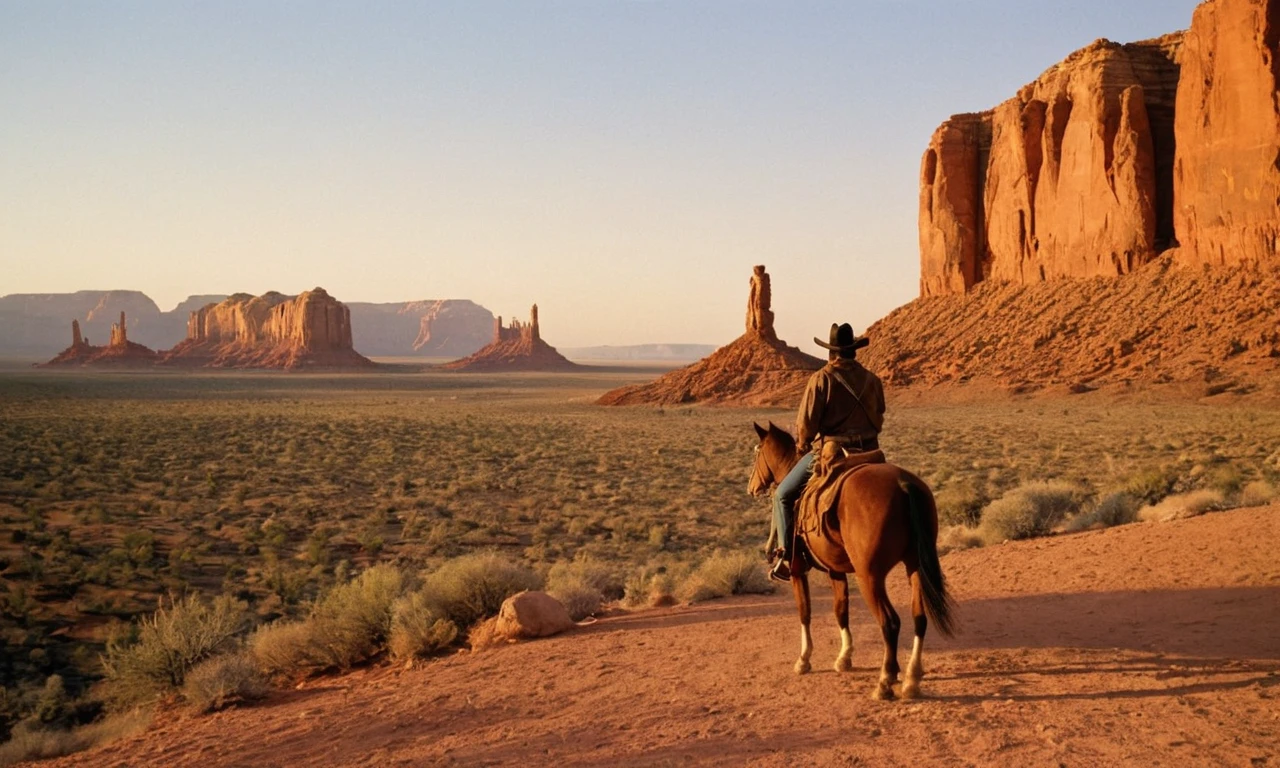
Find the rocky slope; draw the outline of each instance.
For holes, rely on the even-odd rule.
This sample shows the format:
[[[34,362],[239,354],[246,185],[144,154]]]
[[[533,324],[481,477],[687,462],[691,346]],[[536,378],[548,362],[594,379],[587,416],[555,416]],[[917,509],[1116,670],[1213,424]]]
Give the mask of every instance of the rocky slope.
[[[769,277],[763,266],[756,266],[753,273],[744,335],[694,364],[667,374],[650,383],[625,387],[608,392],[597,401],[600,405],[631,405],[646,404],[673,405],[697,402],[742,405],[793,405],[797,402],[809,375],[823,365],[821,360],[806,354],[778,339],[774,330]]]
[[[354,351],[349,310],[320,287],[293,297],[273,292],[257,297],[238,293],[217,304],[208,305],[190,315],[186,339],[163,355],[161,364],[179,366],[244,368],[344,368],[373,366],[369,360]]]
[[[1180,265],[1169,254],[1122,279],[1097,278],[1020,284],[982,283],[966,294],[921,298],[893,312],[867,329],[871,342],[862,359],[893,389],[985,380],[1017,392],[1056,386],[1077,391],[1110,385],[1136,386],[1177,382],[1196,384],[1205,395],[1228,391],[1247,392],[1280,376],[1280,264],[1254,270],[1203,270]]]
[[[494,316],[489,310],[469,300],[425,300],[401,303],[350,303],[354,347],[363,354],[373,356],[400,356],[413,355],[443,357],[462,357],[477,351],[491,341]]]
[[[530,322],[525,323],[513,318],[509,326],[503,326],[501,316],[493,320],[491,342],[473,354],[444,365],[444,369],[477,372],[526,371],[574,371],[580,367],[569,361],[541,338],[537,304],[532,306]]]

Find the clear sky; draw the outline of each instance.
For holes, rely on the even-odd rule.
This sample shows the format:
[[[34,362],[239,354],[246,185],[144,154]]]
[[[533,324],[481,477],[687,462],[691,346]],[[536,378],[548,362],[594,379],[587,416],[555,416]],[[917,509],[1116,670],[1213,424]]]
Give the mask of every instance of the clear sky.
[[[1129,42],[1188,27],[1195,0],[849,0],[842,2],[647,0],[530,0],[523,2],[245,2],[0,0],[0,294],[122,288],[143,290],[167,310],[189,294],[304,290],[319,285],[344,302],[468,297],[502,316],[521,315],[537,301],[545,339],[561,346],[658,342],[725,343],[742,332],[751,265],[769,266],[779,335],[804,349],[834,321],[850,321],[859,330],[918,293],[917,206],[919,162],[933,129],[951,113],[989,109],[1072,51],[1100,37]]]

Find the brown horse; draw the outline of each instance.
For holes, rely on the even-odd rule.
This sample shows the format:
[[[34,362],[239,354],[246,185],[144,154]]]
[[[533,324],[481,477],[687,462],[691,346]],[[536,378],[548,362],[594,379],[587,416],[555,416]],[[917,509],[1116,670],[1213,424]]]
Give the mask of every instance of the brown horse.
[[[936,549],[937,515],[932,493],[920,478],[893,465],[884,463],[866,465],[843,478],[831,531],[806,533],[799,538],[817,563],[827,564],[833,587],[836,617],[843,645],[834,666],[839,673],[851,670],[852,641],[848,621],[848,574],[854,574],[864,600],[880,626],[884,644],[884,657],[879,681],[872,695],[878,699],[892,699],[900,670],[897,657],[900,620],[886,593],[885,578],[898,563],[904,564],[911,585],[914,645],[902,687],[903,698],[917,698],[923,671],[921,656],[928,615],[945,635],[952,635],[952,603],[946,589]],[[760,497],[785,477],[800,459],[792,436],[770,423],[767,429],[754,424],[760,439],[747,492]],[[809,672],[812,647],[810,621],[809,562],[801,555],[799,546],[792,548],[791,581],[801,620],[801,652],[794,669],[801,674]]]

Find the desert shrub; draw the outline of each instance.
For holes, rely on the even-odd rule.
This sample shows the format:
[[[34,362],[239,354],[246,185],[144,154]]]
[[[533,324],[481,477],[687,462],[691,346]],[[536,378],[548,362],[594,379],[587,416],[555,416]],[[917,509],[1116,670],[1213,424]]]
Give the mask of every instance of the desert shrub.
[[[461,630],[469,627],[481,619],[496,614],[506,598],[519,592],[541,588],[540,578],[534,572],[495,553],[490,552],[462,556],[446,562],[424,579],[423,592],[428,595],[432,608],[451,621]]]
[[[1239,494],[1245,482],[1245,475],[1235,466],[1231,464],[1219,464],[1207,473],[1206,481],[1209,489],[1218,491],[1225,496],[1234,496]]]
[[[316,603],[307,621],[311,626],[309,654],[316,667],[344,669],[367,659],[379,652],[390,632],[394,604],[404,591],[405,577],[401,569],[389,564],[381,564],[367,569],[351,582],[335,586]]]
[[[598,591],[605,600],[619,600],[625,595],[625,581],[615,568],[589,557],[580,557],[571,562],[560,561],[552,566],[547,576],[547,591],[553,594],[562,587],[585,585]]]
[[[961,525],[953,525],[940,528],[937,543],[938,554],[982,546],[983,540],[975,528]]]
[[[987,506],[983,511],[978,533],[987,544],[1016,539],[1023,539],[1046,534],[1058,523],[1079,506],[1085,495],[1074,485],[1059,481],[1035,481],[1015,488]]]
[[[269,689],[268,685],[251,657],[242,651],[209,658],[194,667],[187,675],[182,691],[185,700],[196,711],[202,713],[216,711],[235,704],[257,700],[265,697]]]
[[[1173,491],[1179,479],[1175,470],[1168,468],[1156,468],[1137,473],[1129,478],[1123,490],[1148,505],[1155,504]]]
[[[988,500],[973,479],[966,479],[962,481],[950,483],[939,490],[935,495],[939,526],[976,526],[980,519],[982,511]]]
[[[1265,480],[1256,480],[1245,485],[1240,492],[1240,502],[1242,506],[1260,506],[1268,504],[1275,500],[1280,494],[1272,483]]]
[[[679,590],[678,595],[684,600],[691,603],[737,594],[760,594],[771,593],[773,589],[759,556],[751,552],[717,552],[701,564]]]
[[[210,605],[194,595],[173,602],[138,622],[136,643],[114,638],[108,642],[102,662],[107,682],[108,697],[117,705],[127,705],[182,685],[187,674],[196,664],[230,646],[245,624],[243,605],[226,596],[217,598]]]
[[[97,722],[69,730],[44,728],[37,721],[31,720],[20,723],[14,728],[8,741],[0,745],[0,767],[20,762],[53,758],[70,754],[119,739],[137,732],[147,727],[150,722],[150,713],[143,709],[110,716]]]
[[[683,580],[676,571],[663,567],[644,566],[635,570],[626,580],[623,604],[629,607],[649,606],[654,607],[675,604],[677,587]]]
[[[579,621],[595,614],[600,610],[604,602],[603,596],[599,590],[585,583],[564,583],[553,590],[549,590],[549,594],[563,604],[574,621]]]
[[[458,636],[458,627],[431,608],[428,596],[420,591],[402,597],[394,604],[388,646],[393,657],[404,659],[428,655],[446,647]]]
[[[1157,504],[1144,507],[1138,513],[1140,520],[1161,522],[1192,517],[1208,512],[1229,508],[1223,493],[1216,490],[1205,489],[1167,497]]]
[[[1074,532],[1096,527],[1108,527],[1130,523],[1138,519],[1137,514],[1141,503],[1139,499],[1127,492],[1122,491],[1105,496],[1092,510],[1075,515],[1066,522],[1066,530]]]
[[[311,623],[303,621],[279,621],[258,628],[250,638],[248,644],[251,655],[261,670],[269,675],[290,675],[315,664],[311,650],[314,627]]]

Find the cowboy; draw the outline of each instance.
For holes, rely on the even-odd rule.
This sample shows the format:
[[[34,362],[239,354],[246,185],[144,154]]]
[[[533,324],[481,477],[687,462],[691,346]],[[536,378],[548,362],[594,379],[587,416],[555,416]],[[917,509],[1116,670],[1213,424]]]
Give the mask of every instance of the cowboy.
[[[815,457],[828,445],[849,452],[873,451],[879,448],[878,435],[882,427],[885,408],[882,383],[879,378],[855,360],[856,350],[869,344],[867,337],[856,337],[848,323],[831,326],[829,344],[814,338],[815,343],[830,351],[828,364],[809,378],[798,412],[796,433],[799,462],[777,486],[774,501],[774,523],[782,544],[770,576],[781,581],[789,581],[795,506],[811,474]]]

